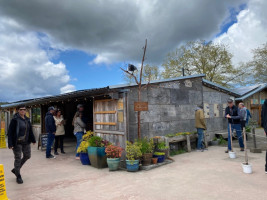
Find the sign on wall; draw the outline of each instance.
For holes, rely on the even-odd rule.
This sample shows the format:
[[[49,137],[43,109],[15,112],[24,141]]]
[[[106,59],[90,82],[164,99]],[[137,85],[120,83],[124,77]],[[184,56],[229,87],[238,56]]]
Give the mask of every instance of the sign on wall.
[[[148,111],[148,102],[134,102],[134,111]]]

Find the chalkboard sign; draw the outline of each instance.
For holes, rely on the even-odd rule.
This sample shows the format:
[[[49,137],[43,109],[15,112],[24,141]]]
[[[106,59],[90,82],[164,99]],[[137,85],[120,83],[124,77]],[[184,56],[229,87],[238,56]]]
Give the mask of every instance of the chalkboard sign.
[[[39,139],[38,150],[39,148],[40,146],[42,151],[46,149],[47,145],[48,138],[48,134],[44,133],[46,134],[41,134],[39,135]],[[53,148],[54,145],[53,144],[51,148]]]

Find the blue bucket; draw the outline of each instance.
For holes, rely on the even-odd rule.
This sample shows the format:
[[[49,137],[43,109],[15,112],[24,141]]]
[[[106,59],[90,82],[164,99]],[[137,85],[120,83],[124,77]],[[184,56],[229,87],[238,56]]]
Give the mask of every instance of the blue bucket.
[[[126,161],[126,165],[127,171],[131,172],[135,172],[139,170],[139,160],[133,160],[135,161],[127,160]]]
[[[80,153],[80,160],[83,165],[90,165],[90,162],[89,157],[87,153]]]

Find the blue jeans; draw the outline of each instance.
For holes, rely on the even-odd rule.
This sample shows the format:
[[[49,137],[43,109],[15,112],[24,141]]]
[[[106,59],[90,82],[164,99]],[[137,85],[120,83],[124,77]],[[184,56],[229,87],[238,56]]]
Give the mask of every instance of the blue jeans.
[[[55,136],[56,135],[52,133],[48,133],[47,143],[46,152],[46,158],[50,158],[48,157],[51,156],[51,148],[53,144]]]
[[[232,134],[234,129],[235,129],[237,134],[238,139],[240,148],[244,148],[243,139],[242,137],[241,124],[231,124],[231,130]],[[232,150],[231,148],[231,144],[230,133],[229,122],[228,125],[228,150]]]
[[[82,137],[84,134],[84,132],[77,132],[75,135],[77,140],[76,151],[76,157],[79,157],[80,155],[81,154],[77,153],[77,150],[80,145],[80,144],[82,141]]]
[[[203,149],[202,140],[203,142],[203,137],[204,129],[202,128],[197,128],[198,137],[197,148],[198,150]]]

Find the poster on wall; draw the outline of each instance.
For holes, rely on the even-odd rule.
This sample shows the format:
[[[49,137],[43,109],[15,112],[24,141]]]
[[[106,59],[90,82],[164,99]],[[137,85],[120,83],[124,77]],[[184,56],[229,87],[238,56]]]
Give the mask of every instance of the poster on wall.
[[[210,116],[210,108],[208,103],[204,103],[204,116],[205,118],[209,118]]]

